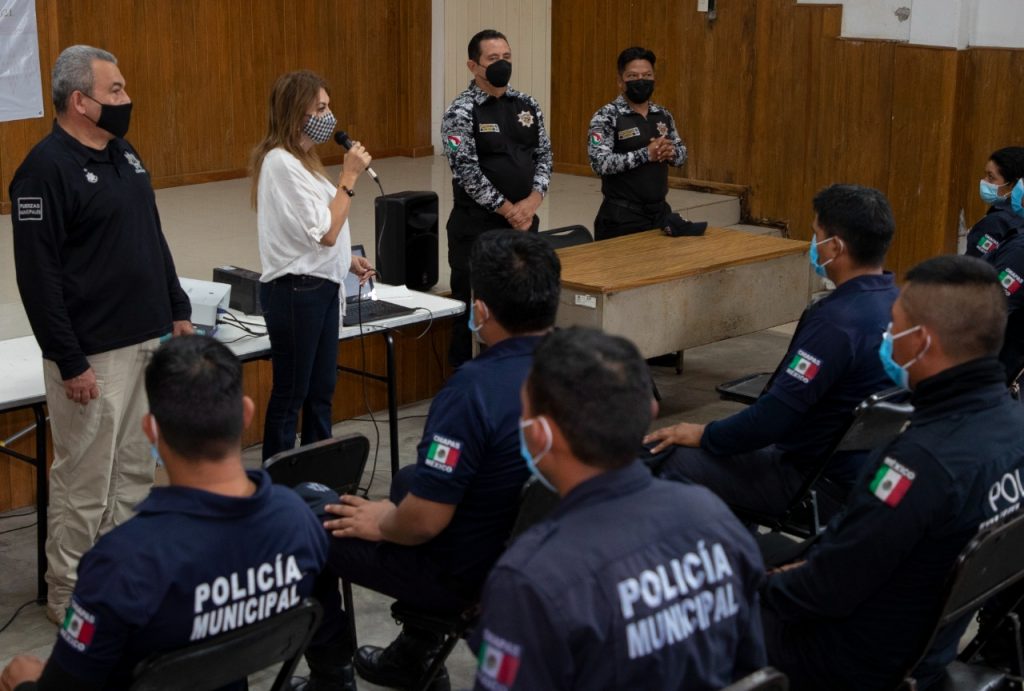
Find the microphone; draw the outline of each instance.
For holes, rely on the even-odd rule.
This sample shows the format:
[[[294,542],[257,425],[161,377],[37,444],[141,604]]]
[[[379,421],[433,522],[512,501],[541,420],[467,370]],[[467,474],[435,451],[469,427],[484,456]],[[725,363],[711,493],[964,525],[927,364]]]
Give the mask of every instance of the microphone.
[[[353,142],[345,131],[340,130],[335,132],[334,137],[336,143],[342,146],[347,150],[351,149]],[[378,176],[372,168],[367,166],[366,171],[374,181],[379,182]]]

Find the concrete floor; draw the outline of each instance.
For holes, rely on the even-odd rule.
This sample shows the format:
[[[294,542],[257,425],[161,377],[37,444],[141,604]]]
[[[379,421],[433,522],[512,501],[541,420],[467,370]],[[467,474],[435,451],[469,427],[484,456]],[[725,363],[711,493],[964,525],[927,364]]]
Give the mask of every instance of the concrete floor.
[[[164,227],[180,275],[208,279],[213,266],[228,263],[259,270],[253,211],[248,207],[248,182],[245,179],[161,190],[156,193]],[[714,391],[714,385],[750,372],[772,370],[783,355],[793,324],[687,351],[685,355],[685,371],[677,376],[672,368],[654,368],[654,378],[663,398],[658,426],[682,420],[706,423],[740,408],[739,404],[722,402]],[[36,516],[27,508],[0,515],[0,627],[20,605],[35,598],[35,531],[30,528]],[[542,229],[581,223],[590,228],[600,201],[599,180],[564,175],[554,175],[551,192],[539,211]],[[440,156],[421,159],[387,159],[373,162],[388,190],[432,189],[440,195],[440,218],[446,218],[451,204],[450,173]],[[0,668],[16,653],[29,652],[44,658],[49,654],[57,632],[39,606],[29,604],[0,636]],[[0,216],[0,339],[30,334],[14,281],[10,216]],[[709,221],[713,226],[735,226],[739,222],[739,203],[733,197],[670,190],[669,201],[684,217]],[[360,643],[384,645],[393,639],[399,630],[389,615],[390,602],[385,598],[356,587],[357,628]],[[403,463],[411,463],[429,400],[400,409],[400,452]],[[351,218],[353,241],[373,247],[371,182],[363,181]],[[379,447],[370,496],[386,497],[389,482],[389,451],[384,413],[378,413]],[[448,661],[454,688],[471,687],[476,664],[467,647],[461,644]],[[372,444],[378,445],[378,435],[372,423],[351,421],[335,426],[335,436],[357,432],[368,435]],[[448,282],[445,233],[441,231],[441,280],[436,290],[445,290]],[[253,679],[252,689],[268,689],[273,673],[265,673]],[[258,448],[247,450],[247,460],[255,467],[259,458]],[[368,466],[365,486],[373,469],[373,452]],[[763,232],[763,228],[741,227],[744,230]],[[360,682],[360,688],[377,688]]]

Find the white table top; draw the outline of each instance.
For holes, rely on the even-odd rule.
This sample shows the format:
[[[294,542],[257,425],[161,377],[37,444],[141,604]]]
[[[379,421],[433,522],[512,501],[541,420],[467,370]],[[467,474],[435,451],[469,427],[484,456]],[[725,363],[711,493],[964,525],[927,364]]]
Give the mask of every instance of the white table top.
[[[0,412],[39,403],[45,400],[41,352],[33,335],[14,339],[0,340]],[[376,283],[376,294],[379,299],[414,308],[415,312],[367,324],[340,328],[339,341],[409,325],[424,323],[462,313],[466,307],[462,302],[431,294],[409,290],[404,286],[392,286]],[[249,360],[269,355],[270,349],[269,337],[265,335],[253,336],[230,324],[220,324],[215,338],[225,343],[241,360]],[[232,310],[233,314],[261,334],[266,334],[262,316],[247,315]]]

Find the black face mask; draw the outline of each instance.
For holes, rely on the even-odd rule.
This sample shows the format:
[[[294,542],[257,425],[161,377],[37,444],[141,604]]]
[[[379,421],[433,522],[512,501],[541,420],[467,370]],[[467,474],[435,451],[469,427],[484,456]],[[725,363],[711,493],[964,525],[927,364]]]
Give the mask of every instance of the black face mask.
[[[653,79],[637,79],[625,82],[625,94],[628,100],[635,104],[642,104],[648,102],[653,92],[655,83]]]
[[[506,60],[499,60],[487,66],[485,75],[488,82],[493,86],[499,88],[503,88],[509,83],[512,71],[512,64]]]
[[[101,113],[99,119],[94,123],[100,128],[119,138],[123,138],[128,131],[131,117],[132,107],[132,102],[119,105],[103,104],[92,97],[82,93],[88,98],[101,105]]]

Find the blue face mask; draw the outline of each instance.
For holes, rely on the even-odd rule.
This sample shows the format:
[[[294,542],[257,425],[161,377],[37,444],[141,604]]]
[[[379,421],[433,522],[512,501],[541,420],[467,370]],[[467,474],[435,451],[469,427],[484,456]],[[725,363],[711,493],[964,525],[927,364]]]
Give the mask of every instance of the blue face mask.
[[[553,492],[558,493],[555,488],[543,475],[536,466],[546,453],[551,450],[552,440],[550,428],[545,418],[541,417],[519,421],[520,452],[531,474],[535,477],[546,487]],[[547,437],[547,441],[543,450],[535,457],[530,452],[527,446],[524,433],[524,429],[532,424],[538,419],[545,430]]]
[[[1024,218],[1024,178],[1022,178],[1017,181],[1010,194],[1011,206],[1013,213]]]
[[[837,238],[835,235],[824,240],[819,243],[812,239],[810,244],[809,259],[810,263],[816,274],[824,278],[828,278],[825,267],[834,260],[834,257],[825,261],[824,263],[819,263],[819,257],[818,246],[829,242]]]
[[[909,367],[919,360],[928,350],[930,346],[930,336],[927,336],[926,344],[924,348],[919,354],[903,365],[896,363],[893,357],[893,347],[895,340],[921,329],[920,325],[912,327],[894,335],[891,330],[892,326],[891,321],[887,328],[882,335],[882,341],[879,347],[879,358],[885,372],[896,385],[904,389],[909,389]]]
[[[478,325],[475,320],[475,302],[469,305],[468,329],[474,334],[479,332],[482,324]],[[485,322],[489,317],[489,311],[484,303],[481,303],[484,309],[485,314],[484,318]]]
[[[151,444],[151,456],[154,462],[157,467],[164,467],[164,462],[158,451],[156,444]]]
[[[998,194],[1000,186],[983,179],[979,181],[979,191],[981,199],[985,204],[992,205],[1004,198]]]

